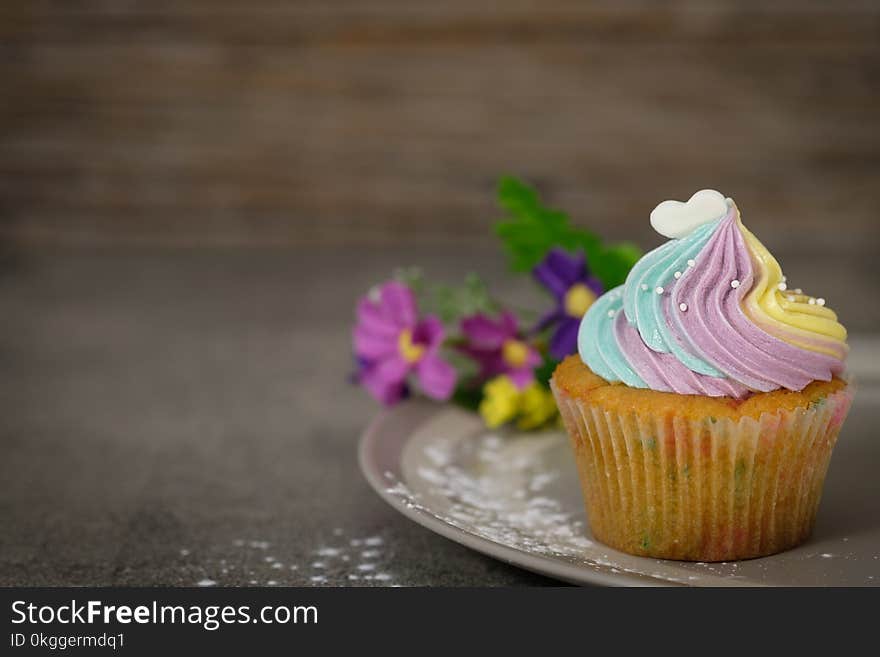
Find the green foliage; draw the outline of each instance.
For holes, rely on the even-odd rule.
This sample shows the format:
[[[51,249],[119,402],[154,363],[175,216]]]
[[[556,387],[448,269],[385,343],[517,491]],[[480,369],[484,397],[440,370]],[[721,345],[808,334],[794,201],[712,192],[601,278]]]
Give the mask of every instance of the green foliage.
[[[560,247],[571,252],[582,251],[586,256],[588,265],[607,290],[623,283],[629,271],[642,254],[634,244],[626,243],[604,246],[597,234],[570,226],[568,215],[561,211],[544,206],[535,190],[516,178],[503,176],[499,182],[497,195],[499,204],[507,211],[508,216],[497,223],[495,228],[509,257],[511,268],[515,271],[529,271],[540,262],[551,248]]]
[[[559,362],[548,355],[544,355],[544,361],[534,370],[535,378],[537,382],[545,386],[549,387],[549,382]]]
[[[410,267],[399,267],[394,270],[393,274],[393,278],[411,289],[420,302],[422,297],[426,292],[427,286],[423,270],[420,267],[412,266]]]
[[[433,298],[433,308],[443,322],[450,323],[464,317],[478,313],[495,313],[498,307],[492,300],[485,282],[477,274],[471,273],[466,276],[463,284],[457,286],[439,285],[435,288]]]
[[[599,243],[598,237],[586,231],[575,231],[569,225],[569,218],[564,212],[546,207],[542,204],[536,191],[514,177],[503,177],[498,184],[498,201],[511,217],[496,224],[496,232],[502,240],[509,257],[511,266],[516,271],[528,271],[538,264],[552,247],[557,246],[570,250],[582,249],[587,253],[595,250]]]
[[[420,311],[424,314],[436,314],[445,324],[451,324],[464,317],[480,312],[492,314],[498,311],[498,306],[491,298],[487,285],[478,275],[471,273],[466,275],[463,283],[459,285],[433,284],[427,282],[421,269],[416,267],[395,269],[394,278],[408,286],[416,296]]]
[[[629,272],[642,255],[642,251],[634,244],[626,242],[604,246],[600,244],[594,252],[586,251],[588,266],[593,273],[602,283],[605,289],[609,290],[624,283]]]
[[[483,398],[483,393],[482,388],[478,383],[473,380],[468,380],[456,386],[451,399],[452,402],[468,410],[476,412]]]

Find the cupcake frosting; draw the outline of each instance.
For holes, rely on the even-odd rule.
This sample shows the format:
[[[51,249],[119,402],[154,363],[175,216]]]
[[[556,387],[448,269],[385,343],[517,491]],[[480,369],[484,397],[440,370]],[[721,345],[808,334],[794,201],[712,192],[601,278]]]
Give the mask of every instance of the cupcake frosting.
[[[767,392],[781,388],[800,391],[813,380],[827,381],[843,371],[847,352],[846,331],[823,299],[809,296],[798,289],[790,290],[778,262],[742,222],[737,206],[714,190],[702,190],[685,203],[665,201],[652,212],[651,223],[661,234],[674,238],[644,256],[632,269],[624,285],[608,291],[593,304],[581,321],[578,338],[579,356],[594,372],[609,381],[620,381],[630,386],[678,393],[743,398],[754,392]]]

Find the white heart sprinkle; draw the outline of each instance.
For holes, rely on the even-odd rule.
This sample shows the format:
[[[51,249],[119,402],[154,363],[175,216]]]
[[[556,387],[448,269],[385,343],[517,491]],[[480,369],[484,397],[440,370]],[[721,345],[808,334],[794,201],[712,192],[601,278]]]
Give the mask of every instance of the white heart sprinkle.
[[[697,192],[686,202],[668,200],[659,204],[650,214],[650,223],[657,232],[666,237],[673,239],[679,239],[685,237],[698,227],[711,221],[722,218],[730,208],[725,197],[716,190],[706,189]]]

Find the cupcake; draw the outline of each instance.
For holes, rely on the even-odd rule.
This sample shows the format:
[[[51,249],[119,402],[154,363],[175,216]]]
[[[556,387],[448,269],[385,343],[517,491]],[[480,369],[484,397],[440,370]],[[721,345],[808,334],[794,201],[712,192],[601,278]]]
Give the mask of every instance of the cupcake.
[[[831,454],[852,399],[851,386],[843,379],[847,333],[825,301],[789,287],[777,261],[743,223],[735,203],[714,190],[702,190],[685,203],[664,201],[651,213],[651,225],[669,241],[643,257],[632,269],[624,285],[604,293],[586,312],[579,327],[578,354],[567,357],[557,368],[550,383],[575,454],[591,529],[597,539],[614,548],[636,555],[694,561],[723,561],[764,556],[792,548],[807,539],[813,527]]]

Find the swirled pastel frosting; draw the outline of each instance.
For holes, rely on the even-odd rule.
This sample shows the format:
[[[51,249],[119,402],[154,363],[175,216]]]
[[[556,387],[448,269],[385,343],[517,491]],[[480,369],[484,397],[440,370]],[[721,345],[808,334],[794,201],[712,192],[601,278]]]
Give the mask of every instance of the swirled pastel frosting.
[[[847,352],[846,331],[825,301],[788,288],[778,262],[743,224],[735,203],[707,189],[657,220],[652,213],[652,224],[667,235],[682,235],[645,255],[632,269],[624,285],[606,292],[587,311],[579,327],[578,348],[582,360],[600,377],[634,387],[679,393],[742,398],[754,392],[766,392],[783,388],[799,392],[813,380],[828,380],[843,372]],[[682,229],[661,230],[665,222],[675,223],[675,214],[697,200],[697,196],[717,195],[714,209],[695,221],[693,216],[681,218]],[[654,211],[660,215],[664,205],[677,202],[665,202]]]

